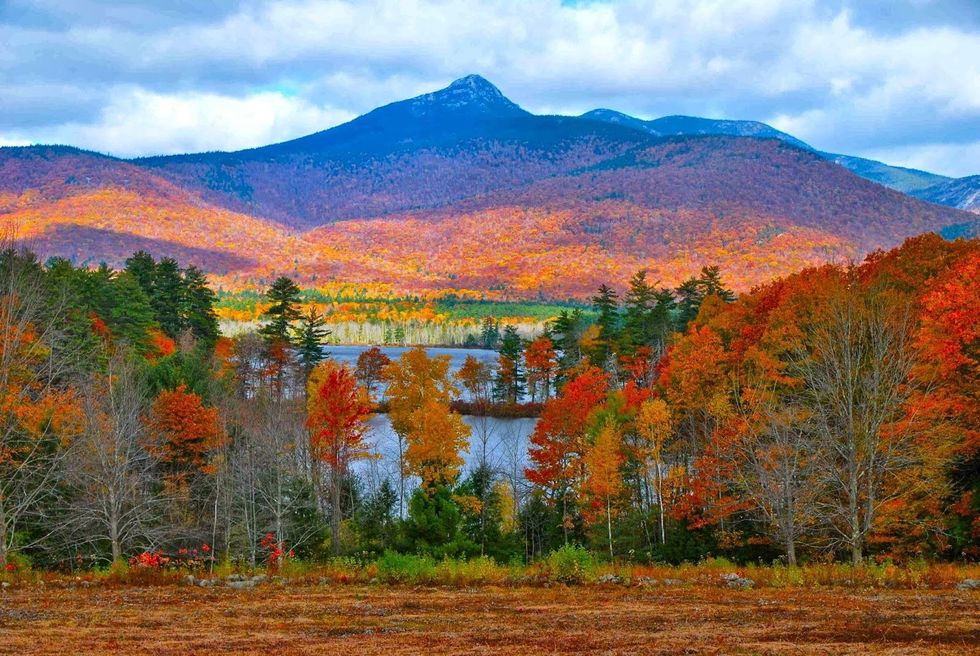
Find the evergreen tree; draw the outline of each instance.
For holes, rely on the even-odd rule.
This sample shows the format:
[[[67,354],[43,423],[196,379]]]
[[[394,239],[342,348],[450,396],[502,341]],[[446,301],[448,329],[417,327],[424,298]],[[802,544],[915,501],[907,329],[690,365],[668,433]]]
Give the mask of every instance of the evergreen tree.
[[[656,289],[646,281],[646,270],[641,270],[634,274],[629,283],[629,289],[624,298],[624,314],[622,344],[624,352],[630,353],[643,346],[649,346],[654,342],[656,335],[656,327],[653,320],[653,314],[657,299]]]
[[[390,481],[386,478],[382,482],[378,489],[361,504],[355,516],[355,520],[360,540],[360,548],[364,551],[376,553],[380,553],[395,546],[397,522],[395,515],[395,509],[398,499],[398,494]]]
[[[480,340],[482,344],[483,348],[490,350],[496,350],[500,337],[499,323],[491,316],[488,316],[483,319],[481,330],[481,335]]]
[[[452,488],[444,484],[417,487],[409,503],[409,516],[405,523],[405,534],[411,550],[430,555],[436,558],[464,556],[478,552],[478,548],[463,532],[463,518],[461,510],[453,498]]]
[[[149,299],[134,276],[127,271],[122,271],[112,277],[106,287],[104,299],[105,305],[97,310],[98,315],[104,319],[112,335],[127,342],[139,351],[146,345],[148,331],[156,325],[152,306]]]
[[[559,385],[565,380],[564,372],[571,370],[579,364],[582,356],[579,341],[582,331],[584,322],[581,310],[576,309],[571,312],[563,309],[559,314],[550,324],[547,332],[558,351],[559,374],[555,382]]]
[[[150,298],[151,304],[154,310],[156,320],[165,334],[176,340],[187,326],[185,318],[187,302],[185,285],[177,262],[172,258],[163,258],[155,267]]]
[[[136,252],[129,258],[125,262],[125,270],[132,274],[136,280],[148,297],[152,295],[153,286],[155,277],[156,263],[153,257],[146,251],[141,250]]]
[[[265,294],[271,305],[262,315],[269,322],[259,330],[268,343],[291,344],[291,324],[300,318],[301,314],[298,308],[300,291],[299,287],[288,277],[283,276],[276,279]]]
[[[733,302],[736,298],[734,292],[724,286],[721,279],[719,266],[707,266],[702,268],[700,275],[683,282],[677,290],[677,295],[680,300],[678,304],[679,313],[677,329],[683,332],[696,317],[705,298],[711,295],[719,297],[723,301],[727,303]]]
[[[505,560],[516,552],[518,546],[513,539],[502,530],[503,518],[502,499],[497,490],[497,479],[491,467],[485,464],[477,466],[456,489],[457,496],[475,498],[479,503],[476,510],[469,510],[464,515],[464,530],[469,540],[478,545],[481,555],[488,555],[500,560]]]
[[[717,296],[726,303],[730,303],[734,301],[736,297],[733,291],[725,287],[721,279],[720,270],[719,266],[707,266],[702,268],[699,283],[703,298],[712,295]]]
[[[297,355],[302,366],[307,375],[316,365],[326,357],[323,347],[324,342],[330,331],[325,328],[325,320],[312,306],[303,317],[296,334]]]
[[[196,267],[190,266],[184,270],[183,278],[186,301],[186,315],[183,322],[198,340],[209,347],[213,347],[219,335],[219,329],[217,317],[214,308],[216,296],[207,284],[207,279],[204,273]]]
[[[515,326],[507,325],[504,330],[499,349],[500,363],[497,373],[495,394],[499,400],[510,403],[516,403],[524,396],[526,379],[523,357],[523,341],[520,337]]]
[[[593,355],[596,366],[605,366],[612,353],[614,344],[618,341],[620,324],[620,318],[618,304],[618,295],[613,289],[604,284],[599,287],[597,295],[592,298],[593,307],[598,314],[596,324],[599,329],[599,346]]]

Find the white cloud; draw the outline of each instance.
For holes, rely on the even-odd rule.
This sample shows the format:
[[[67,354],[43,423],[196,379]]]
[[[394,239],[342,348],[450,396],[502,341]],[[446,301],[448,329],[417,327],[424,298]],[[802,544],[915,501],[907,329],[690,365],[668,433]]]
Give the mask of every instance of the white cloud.
[[[124,157],[150,153],[169,154],[223,149],[234,150],[263,145],[301,136],[348,120],[354,116],[346,111],[314,106],[303,99],[274,92],[265,92],[237,98],[208,93],[164,94],[150,93],[139,88],[114,93],[97,121],[85,124],[69,123],[59,126],[51,132],[50,142],[65,143]],[[16,137],[12,141],[23,144],[25,139]]]
[[[980,125],[980,28],[972,19],[954,23],[950,17],[973,15],[968,12],[940,12],[926,20],[895,20],[898,15],[923,16],[929,8],[917,0],[889,2],[877,30],[874,13],[848,0],[627,0],[618,3],[499,0],[250,0],[235,7],[226,2],[201,18],[184,2],[159,24],[145,19],[153,9],[125,10],[96,21],[90,10],[73,16],[67,27],[56,21],[0,22],[0,140],[62,141],[127,154],[251,146],[324,128],[376,106],[433,89],[469,72],[482,73],[528,110],[576,113],[604,105],[646,117],[682,113],[766,120],[820,148],[862,155],[886,151],[936,161],[942,173],[965,168],[980,172],[980,159],[967,147],[960,162],[945,162],[933,144],[971,144]],[[106,88],[101,110],[74,117],[65,97],[90,97],[92,88]],[[3,119],[3,98],[29,98],[15,107],[22,116],[25,102],[35,103],[45,120]],[[45,0],[46,17],[56,13],[57,0]],[[30,6],[26,0],[12,0],[16,7]]]
[[[971,142],[951,144],[923,144],[912,146],[902,146],[886,149],[868,151],[865,156],[901,166],[946,174],[955,177],[960,177],[977,174],[980,170],[977,164],[980,160],[980,139]]]

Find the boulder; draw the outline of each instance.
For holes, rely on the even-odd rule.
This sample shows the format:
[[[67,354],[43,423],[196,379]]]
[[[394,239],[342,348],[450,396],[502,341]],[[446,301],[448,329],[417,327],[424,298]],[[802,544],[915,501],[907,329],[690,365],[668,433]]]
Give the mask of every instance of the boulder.
[[[754,587],[754,580],[744,577],[742,577],[735,573],[728,573],[721,576],[722,580],[726,582],[728,587],[734,589],[748,589]]]

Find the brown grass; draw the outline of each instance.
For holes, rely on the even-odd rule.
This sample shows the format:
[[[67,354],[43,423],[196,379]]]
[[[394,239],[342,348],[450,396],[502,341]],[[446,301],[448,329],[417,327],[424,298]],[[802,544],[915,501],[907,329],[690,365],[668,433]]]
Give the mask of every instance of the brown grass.
[[[980,654],[980,593],[963,591],[889,590],[857,591],[795,588],[734,591],[711,586],[640,588],[605,587],[465,588],[460,589],[365,586],[265,585],[249,591],[178,586],[77,588],[13,587],[0,593],[0,653],[68,656],[72,654],[385,654],[553,654],[557,653],[660,654],[695,653],[718,654]]]

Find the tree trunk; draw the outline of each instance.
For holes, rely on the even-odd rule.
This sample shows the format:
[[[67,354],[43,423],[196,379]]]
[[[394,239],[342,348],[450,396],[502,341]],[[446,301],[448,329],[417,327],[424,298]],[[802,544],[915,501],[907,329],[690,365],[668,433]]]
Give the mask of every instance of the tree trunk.
[[[788,536],[786,540],[786,546],[787,563],[790,567],[794,567],[797,565],[795,547],[795,541],[792,536]]]
[[[611,563],[614,559],[613,540],[611,526],[611,502],[610,497],[607,497],[607,532],[609,544],[609,552]]]
[[[658,502],[658,514],[661,544],[665,544],[665,521],[664,504],[662,488],[662,472],[659,460],[656,464],[656,478]]]
[[[332,472],[331,489],[331,523],[332,549],[335,556],[340,556],[341,513],[341,504],[342,478],[338,467]]]
[[[6,518],[6,509],[1,495],[0,497],[0,566],[6,565],[8,553],[7,548],[7,532],[8,530]]]
[[[110,527],[109,525],[112,559],[114,564],[120,562],[122,559],[122,552],[119,534],[119,521],[115,514],[115,510],[113,510],[113,515],[110,519]]]

